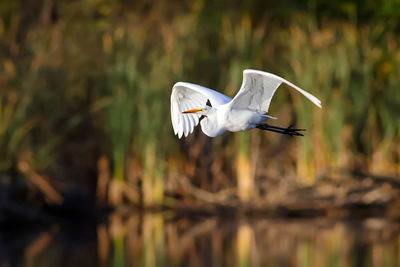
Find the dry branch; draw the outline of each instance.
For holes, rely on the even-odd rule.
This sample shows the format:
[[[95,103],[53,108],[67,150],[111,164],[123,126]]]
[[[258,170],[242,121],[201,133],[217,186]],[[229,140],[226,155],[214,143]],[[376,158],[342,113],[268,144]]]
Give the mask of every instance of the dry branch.
[[[214,203],[222,204],[226,204],[227,200],[235,196],[238,189],[234,188],[230,188],[224,189],[214,193],[204,190],[193,185],[189,182],[187,178],[182,178],[179,182],[179,183],[183,190],[189,194],[193,197],[204,202],[209,203],[216,204]]]
[[[63,202],[63,198],[61,194],[42,176],[38,174],[31,169],[29,165],[26,161],[21,161],[19,162],[18,163],[18,167],[19,171],[27,177],[45,196],[47,201],[51,204],[60,204]]]

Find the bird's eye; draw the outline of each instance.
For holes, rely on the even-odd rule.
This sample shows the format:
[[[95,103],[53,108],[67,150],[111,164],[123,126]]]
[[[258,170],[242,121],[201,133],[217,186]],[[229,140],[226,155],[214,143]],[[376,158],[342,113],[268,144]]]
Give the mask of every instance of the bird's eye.
[[[212,107],[210,100],[208,99],[206,103],[206,105]]]

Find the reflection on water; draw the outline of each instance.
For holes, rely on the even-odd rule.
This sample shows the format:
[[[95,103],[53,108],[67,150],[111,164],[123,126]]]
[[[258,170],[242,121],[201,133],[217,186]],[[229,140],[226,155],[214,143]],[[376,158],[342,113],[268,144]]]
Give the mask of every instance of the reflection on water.
[[[285,219],[197,217],[183,216],[178,217],[171,213],[151,213],[126,216],[112,215],[104,223],[72,222],[63,222],[39,229],[27,229],[27,227],[19,227],[15,229],[2,229],[0,233],[0,266],[182,266],[354,266],[398,266],[400,262],[400,227],[399,222],[375,218],[353,221],[332,221],[324,219],[303,219],[299,220]]]

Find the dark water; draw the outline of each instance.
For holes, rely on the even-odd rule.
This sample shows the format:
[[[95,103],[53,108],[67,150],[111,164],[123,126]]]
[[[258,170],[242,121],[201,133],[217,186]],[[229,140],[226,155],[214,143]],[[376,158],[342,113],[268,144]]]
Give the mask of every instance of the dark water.
[[[172,213],[158,213],[156,214],[135,214],[128,216],[111,215],[102,223],[97,223],[77,220],[59,222],[45,226],[39,225],[22,225],[0,229],[0,266],[183,266],[400,266],[400,226],[399,222],[378,218],[372,218],[361,220],[294,219],[233,218],[176,216]]]

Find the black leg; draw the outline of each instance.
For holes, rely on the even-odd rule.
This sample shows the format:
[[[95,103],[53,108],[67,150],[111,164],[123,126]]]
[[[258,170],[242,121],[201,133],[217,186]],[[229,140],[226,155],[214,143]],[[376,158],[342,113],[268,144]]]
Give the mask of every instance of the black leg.
[[[293,128],[293,126],[291,124],[289,127],[285,128],[274,126],[265,123],[255,126],[258,128],[262,130],[264,130],[285,134],[292,136],[304,136],[303,134],[298,131],[305,131],[305,129],[301,129]]]

